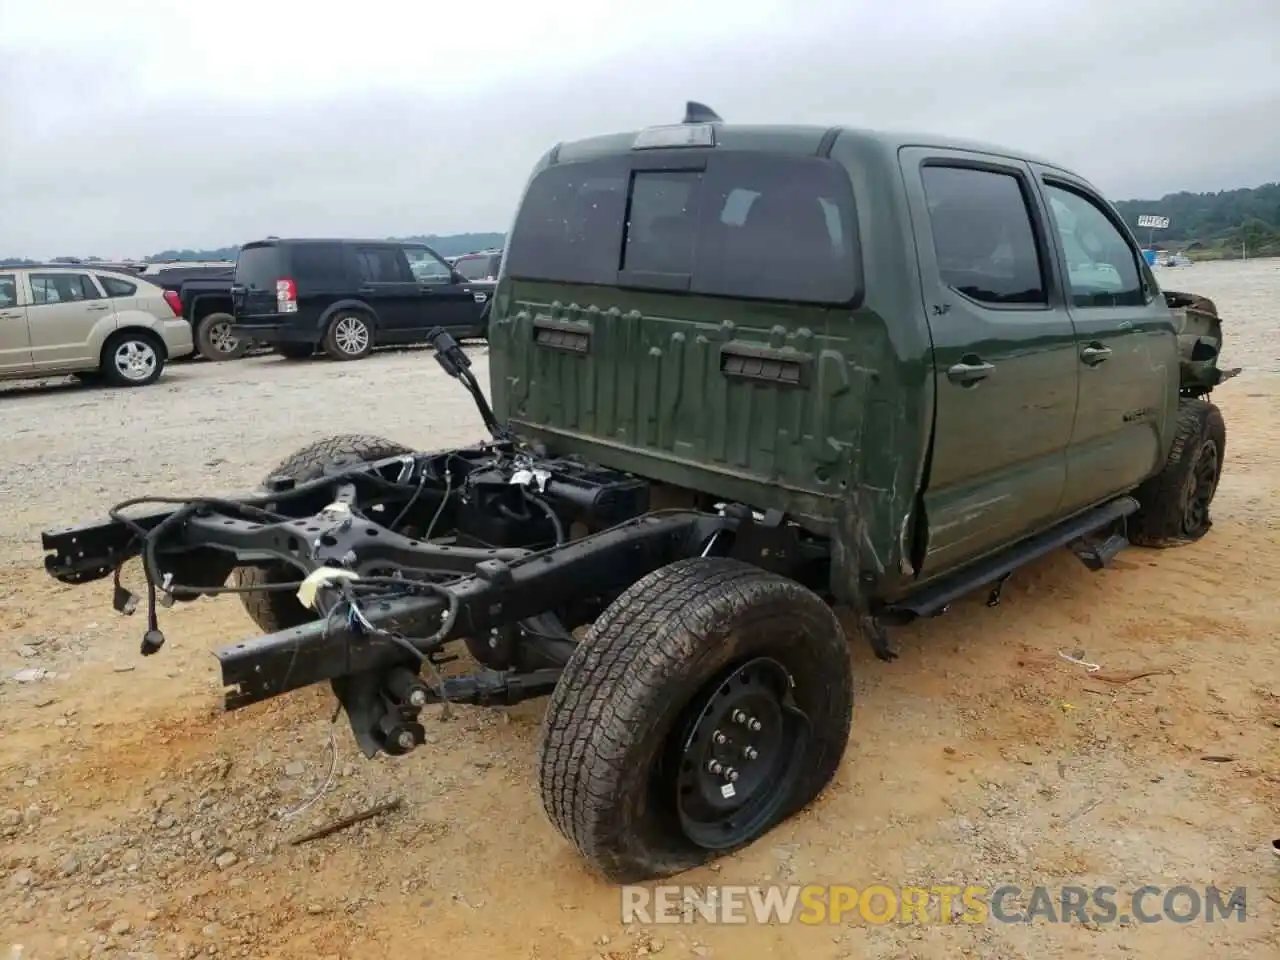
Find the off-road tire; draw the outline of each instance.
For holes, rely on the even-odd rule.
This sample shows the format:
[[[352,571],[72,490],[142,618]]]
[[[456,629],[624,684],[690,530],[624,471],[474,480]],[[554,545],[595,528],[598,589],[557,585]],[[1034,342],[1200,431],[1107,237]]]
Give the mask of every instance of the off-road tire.
[[[282,357],[289,360],[302,360],[309,359],[314,356],[316,349],[313,344],[282,343],[273,346],[273,352]]]
[[[165,346],[158,336],[145,330],[130,329],[113,333],[105,343],[102,350],[100,371],[103,379],[108,385],[115,387],[138,387],[150,385],[157,381],[161,375],[167,359]],[[136,345],[138,350],[150,349],[153,361],[146,375],[134,379],[123,373],[118,365],[118,352],[131,344]]]
[[[1224,419],[1218,407],[1204,399],[1182,399],[1179,404],[1174,441],[1167,460],[1160,472],[1143,483],[1134,494],[1141,506],[1129,522],[1129,539],[1134,544],[1147,547],[1171,547],[1199,540],[1210,530],[1209,507],[1217,488],[1225,456],[1226,434]],[[1198,497],[1207,498],[1201,515],[1189,510],[1192,500]]]
[[[339,361],[348,361],[361,359],[369,354],[373,347],[374,339],[374,327],[369,315],[356,311],[345,311],[332,318],[328,325],[321,344],[323,350],[329,358]],[[354,330],[358,324],[363,326],[363,346],[355,347],[344,335],[350,330]]]
[[[675,811],[675,793],[654,795],[654,770],[690,702],[724,669],[743,658],[770,656],[781,662],[794,680],[793,694],[812,721],[810,743],[772,820],[736,846],[746,845],[808,804],[834,777],[849,739],[853,695],[848,643],[836,615],[818,596],[794,581],[728,558],[691,558],[662,567],[629,587],[590,628],[570,659],[550,699],[543,726],[539,773],[542,804],[555,827],[599,873],[612,882],[627,883],[666,876],[689,869],[727,851],[698,847],[685,835]]]
[[[341,435],[321,440],[302,448],[281,463],[264,478],[264,482],[275,476],[290,476],[300,483],[320,478],[328,465],[347,461],[368,462],[413,452],[410,448],[380,437],[361,435]],[[240,594],[244,608],[263,633],[272,633],[304,624],[317,619],[315,613],[302,606],[293,592],[254,592]],[[299,578],[298,571],[284,564],[273,564],[268,566],[238,567],[233,571],[232,580],[236,586],[244,587],[295,581]]]
[[[235,346],[227,350],[220,349],[214,340],[218,327],[234,323],[233,315],[222,312],[216,312],[206,315],[197,322],[194,335],[197,352],[207,360],[216,362],[234,360],[243,356],[250,346],[249,340],[242,338],[235,338]]]

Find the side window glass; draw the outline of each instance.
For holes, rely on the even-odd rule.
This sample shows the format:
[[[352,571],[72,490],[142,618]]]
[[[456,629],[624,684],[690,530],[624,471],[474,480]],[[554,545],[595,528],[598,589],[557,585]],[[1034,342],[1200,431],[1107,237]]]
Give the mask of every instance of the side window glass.
[[[404,282],[409,279],[402,270],[398,249],[391,247],[359,247],[357,251],[357,258],[363,279],[375,283]]]
[[[89,276],[85,274],[44,274],[34,273],[29,276],[34,305],[50,305],[97,299],[101,297]]]
[[[290,260],[292,271],[296,278],[315,288],[326,289],[341,284],[345,277],[345,273],[342,248],[339,244],[323,243],[302,243],[293,246],[290,250]]]
[[[1146,290],[1137,262],[1137,253],[1109,217],[1090,199],[1074,191],[1046,183],[1045,188],[1054,225],[1062,244],[1068,270],[1068,285],[1074,307],[1140,306],[1146,302]]]
[[[17,296],[16,275],[12,274],[2,274],[0,277],[0,309],[15,307],[17,306]]]
[[[991,305],[1031,305],[1048,304],[1046,285],[1027,201],[1020,178],[1013,174],[961,167],[930,165],[922,169],[936,258],[942,282],[973,300]]]
[[[452,282],[452,274],[448,265],[434,255],[426,247],[403,247],[412,277],[418,283],[445,284]]]
[[[100,275],[98,279],[102,285],[108,297],[112,298],[133,296],[137,289],[136,285],[120,278]]]

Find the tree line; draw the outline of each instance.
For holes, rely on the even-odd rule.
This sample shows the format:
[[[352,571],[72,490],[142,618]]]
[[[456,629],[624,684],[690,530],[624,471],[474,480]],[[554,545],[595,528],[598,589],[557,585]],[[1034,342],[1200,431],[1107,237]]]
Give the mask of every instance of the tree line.
[[[1158,199],[1138,199],[1119,201],[1114,205],[1143,245],[1153,239],[1158,247],[1180,250],[1203,257],[1235,257],[1246,251],[1249,256],[1280,256],[1280,182],[1270,182],[1257,187],[1201,193],[1184,191],[1168,194]],[[449,257],[484,249],[502,248],[505,235],[497,232],[473,232],[447,235],[427,234],[390,239],[426,243],[443,256]],[[207,249],[168,249],[144,258],[151,261],[234,260],[239,246]],[[1138,218],[1144,215],[1168,216],[1171,225],[1166,229],[1154,231],[1138,226]],[[35,262],[24,258],[0,259],[0,264],[20,264]],[[90,261],[105,259],[100,257],[58,258],[56,259]]]
[[[1189,254],[1239,256],[1243,250],[1250,256],[1280,255],[1280,182],[1270,182],[1257,187],[1205,193],[1178,192],[1166,195],[1157,200],[1127,200],[1116,203],[1117,209],[1142,243],[1153,239],[1158,247],[1186,250]],[[1154,231],[1138,226],[1138,218],[1143,215],[1169,217],[1169,228]]]

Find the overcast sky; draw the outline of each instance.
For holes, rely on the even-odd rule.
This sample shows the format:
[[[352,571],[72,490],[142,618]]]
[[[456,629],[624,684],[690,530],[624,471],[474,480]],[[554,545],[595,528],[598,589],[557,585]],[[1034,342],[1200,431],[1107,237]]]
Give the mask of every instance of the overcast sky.
[[[216,247],[274,234],[379,236],[506,229],[530,167],[544,150],[561,139],[679,120],[686,99],[706,101],[729,121],[818,123],[942,132],[1003,143],[1053,157],[1090,178],[1114,199],[1246,186],[1280,178],[1280,0],[806,0],[539,0],[309,2],[302,0],[0,0],[0,255],[140,256],[171,247]]]

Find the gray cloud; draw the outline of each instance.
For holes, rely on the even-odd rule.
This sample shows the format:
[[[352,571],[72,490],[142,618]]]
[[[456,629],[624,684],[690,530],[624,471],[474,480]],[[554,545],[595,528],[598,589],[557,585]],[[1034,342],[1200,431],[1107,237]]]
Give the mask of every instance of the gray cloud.
[[[577,11],[509,24],[502,3],[475,7],[481,21],[430,16],[387,51],[370,46],[378,31],[366,24],[301,38],[290,71],[273,64],[275,20],[255,35],[253,16],[237,10],[234,25],[188,53],[170,41],[159,23],[139,41],[137,20],[123,23],[129,42],[87,34],[44,45],[6,40],[5,22],[24,0],[0,0],[0,122],[22,134],[0,142],[0,253],[137,255],[172,246],[216,246],[274,233],[370,235],[505,229],[532,162],[556,140],[676,120],[688,98],[707,101],[730,121],[822,123],[947,133],[1025,148],[1071,166],[1116,198],[1249,185],[1280,178],[1280,66],[1274,53],[1280,6],[1267,0],[1223,0],[1215,5],[1083,0],[1055,6],[1036,2],[905,0],[856,12],[779,3],[683,4],[654,0],[632,14],[580,5]],[[228,43],[239,44],[228,73],[211,68]],[[32,11],[24,10],[19,40],[39,35]]]

